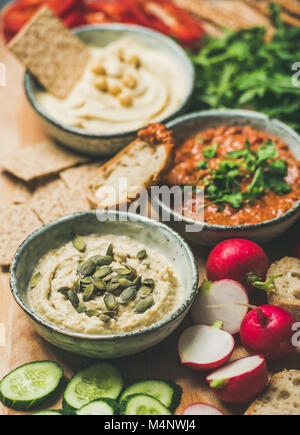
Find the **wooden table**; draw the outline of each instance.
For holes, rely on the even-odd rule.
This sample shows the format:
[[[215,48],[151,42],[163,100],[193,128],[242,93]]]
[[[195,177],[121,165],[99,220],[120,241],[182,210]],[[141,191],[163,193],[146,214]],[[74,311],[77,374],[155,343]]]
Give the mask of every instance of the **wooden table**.
[[[11,295],[9,285],[9,274],[7,270],[2,270],[0,280],[0,378],[14,368],[22,364],[37,360],[57,360],[64,368],[67,379],[75,371],[88,364],[90,360],[75,356],[55,348],[41,339],[32,329],[26,317],[16,304]],[[170,338],[154,348],[135,356],[120,359],[116,361],[122,370],[127,384],[146,379],[169,379],[179,383],[184,391],[182,402],[176,413],[179,413],[189,404],[200,401],[217,406],[227,414],[238,414],[243,413],[246,407],[228,406],[219,402],[206,386],[204,374],[189,370],[180,365],[177,353],[176,346],[179,332],[190,322],[187,318],[183,325]],[[5,63],[7,75],[7,86],[0,89],[0,138],[1,154],[9,150],[21,148],[43,139],[44,134],[36,117],[26,100],[23,90],[23,69],[13,57],[6,51],[4,47],[0,45],[0,62]],[[14,187],[7,177],[0,174],[0,208],[10,203]],[[285,236],[267,248],[272,259],[281,257],[288,251],[289,236]],[[290,360],[270,367],[271,371],[278,371],[284,368],[300,368],[300,356],[295,354]],[[199,261],[201,279],[204,279],[204,266],[207,254],[198,249],[195,253]],[[44,404],[43,408],[59,408],[61,404],[61,393],[48,403]],[[246,351],[238,345],[232,359],[246,355]],[[2,407],[2,413],[6,415],[22,414]],[[258,304],[263,296],[253,299]],[[295,229],[289,235],[293,236]]]

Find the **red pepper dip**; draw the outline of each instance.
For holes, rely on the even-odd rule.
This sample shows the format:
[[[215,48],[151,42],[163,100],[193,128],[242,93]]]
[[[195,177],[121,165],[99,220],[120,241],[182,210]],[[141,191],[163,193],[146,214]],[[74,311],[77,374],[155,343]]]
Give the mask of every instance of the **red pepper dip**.
[[[188,140],[177,148],[172,169],[165,177],[165,182],[170,185],[191,185],[204,189],[205,196],[204,207],[205,221],[211,224],[232,226],[255,224],[271,220],[284,214],[295,205],[300,198],[300,163],[286,144],[279,138],[262,131],[256,131],[251,126],[239,127],[233,127],[223,126],[207,130]],[[196,199],[191,197],[190,203],[185,205],[182,212],[185,216],[191,216],[199,211],[195,209]]]

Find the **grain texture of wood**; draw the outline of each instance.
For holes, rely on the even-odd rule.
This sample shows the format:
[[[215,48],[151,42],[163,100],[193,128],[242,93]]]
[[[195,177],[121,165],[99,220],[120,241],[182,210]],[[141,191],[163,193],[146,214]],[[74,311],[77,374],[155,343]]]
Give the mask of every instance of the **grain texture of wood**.
[[[38,360],[55,360],[64,367],[66,379],[70,377],[75,371],[90,363],[90,360],[74,356],[55,348],[40,338],[33,330],[27,318],[14,301],[10,292],[8,271],[2,271],[0,275],[0,377],[22,364]],[[194,372],[185,368],[180,365],[177,353],[177,341],[180,331],[191,321],[187,318],[182,326],[170,338],[154,348],[135,356],[124,358],[116,361],[122,370],[127,384],[146,379],[169,379],[179,383],[182,387],[184,392],[182,401],[176,413],[179,413],[188,405],[194,402],[204,402],[214,405],[222,410],[227,414],[240,414],[248,407],[227,406],[219,401],[209,390],[205,383],[205,374]],[[10,149],[19,149],[44,138],[44,134],[36,117],[26,99],[23,90],[23,70],[15,59],[1,45],[0,50],[0,61],[5,64],[7,72],[7,86],[0,89],[0,138],[1,154]],[[6,176],[0,173],[0,206],[4,207],[12,201],[14,185]],[[270,246],[269,250],[274,258],[278,258],[286,253],[289,238],[285,235],[281,240]],[[286,361],[282,364],[271,367],[271,371],[277,371],[283,368],[299,368],[300,358],[295,354],[290,361]],[[197,249],[195,253],[198,260],[202,280],[204,277],[204,266],[207,254]],[[59,408],[61,404],[61,391],[48,403],[44,404],[42,408]],[[6,415],[22,414],[2,406],[0,413]],[[246,354],[242,347],[238,346],[232,358],[237,358]],[[259,303],[257,298],[251,302]]]

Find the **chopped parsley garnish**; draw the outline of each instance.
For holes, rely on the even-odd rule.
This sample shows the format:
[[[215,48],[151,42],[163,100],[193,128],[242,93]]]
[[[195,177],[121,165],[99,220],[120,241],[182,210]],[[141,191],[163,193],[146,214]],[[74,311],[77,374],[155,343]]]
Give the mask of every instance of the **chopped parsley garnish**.
[[[275,144],[270,139],[259,147],[257,151],[253,151],[248,140],[246,140],[245,147],[241,150],[229,152],[226,160],[220,162],[219,167],[215,169],[209,169],[209,175],[205,177],[202,181],[205,187],[205,196],[210,202],[204,206],[206,207],[211,204],[218,204],[220,212],[224,210],[224,204],[227,203],[236,209],[241,208],[246,200],[251,205],[268,191],[272,191],[281,196],[291,192],[291,186],[285,182],[285,178],[288,172],[288,167],[287,162],[278,158],[279,154]],[[204,157],[209,160],[217,155],[218,143],[210,147],[204,148]],[[207,161],[197,163],[197,168],[201,169],[209,167]],[[248,179],[249,182],[248,186],[242,190],[240,185]]]

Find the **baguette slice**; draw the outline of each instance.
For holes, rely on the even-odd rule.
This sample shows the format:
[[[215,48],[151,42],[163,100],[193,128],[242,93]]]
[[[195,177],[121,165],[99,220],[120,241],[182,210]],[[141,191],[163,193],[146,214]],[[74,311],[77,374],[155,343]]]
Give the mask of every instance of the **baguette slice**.
[[[106,209],[115,207],[118,208],[124,204],[128,204],[137,198],[143,189],[155,185],[169,168],[172,162],[174,145],[173,134],[163,124],[150,124],[149,126],[138,133],[138,138],[98,170],[90,180],[88,184],[87,193],[87,197],[90,203],[93,208]]]
[[[253,402],[245,413],[245,415],[300,415],[300,371],[296,370],[287,370],[274,375],[267,389],[264,394]]]
[[[300,259],[290,257],[286,257],[272,264],[267,273],[267,279],[269,279],[273,276],[282,274],[283,276],[275,280],[275,287],[273,291],[268,291],[267,294],[269,303],[284,308],[294,315],[299,322],[300,318]]]

